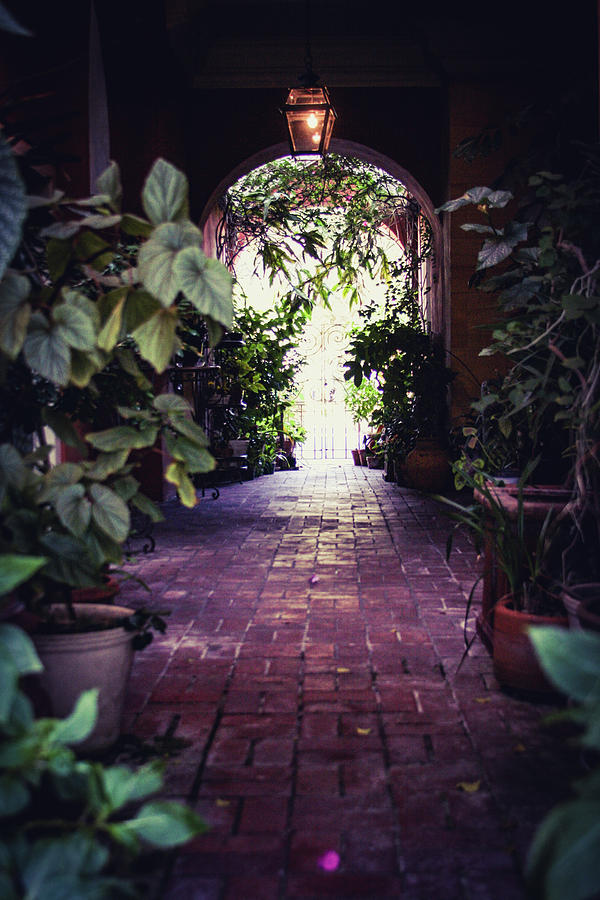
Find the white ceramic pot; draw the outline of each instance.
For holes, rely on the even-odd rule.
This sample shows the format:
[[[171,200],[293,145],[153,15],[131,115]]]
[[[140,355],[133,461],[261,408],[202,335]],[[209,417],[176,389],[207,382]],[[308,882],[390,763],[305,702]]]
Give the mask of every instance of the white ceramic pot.
[[[71,713],[77,699],[84,690],[98,687],[98,718],[93,733],[76,748],[94,752],[105,749],[112,745],[119,735],[126,689],[133,658],[132,640],[135,633],[125,630],[120,622],[135,611],[127,607],[88,603],[74,605],[76,615],[83,617],[90,616],[94,621],[105,620],[114,624],[102,630],[62,634],[31,634],[32,639],[44,668],[37,685],[44,698],[48,700],[52,715],[62,718]]]

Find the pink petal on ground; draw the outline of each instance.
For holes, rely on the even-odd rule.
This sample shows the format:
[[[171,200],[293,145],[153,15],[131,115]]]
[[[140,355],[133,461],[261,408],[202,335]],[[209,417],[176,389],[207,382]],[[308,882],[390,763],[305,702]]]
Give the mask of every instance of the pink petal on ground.
[[[339,867],[340,861],[340,856],[335,850],[329,850],[320,857],[317,864],[325,871],[334,871]]]

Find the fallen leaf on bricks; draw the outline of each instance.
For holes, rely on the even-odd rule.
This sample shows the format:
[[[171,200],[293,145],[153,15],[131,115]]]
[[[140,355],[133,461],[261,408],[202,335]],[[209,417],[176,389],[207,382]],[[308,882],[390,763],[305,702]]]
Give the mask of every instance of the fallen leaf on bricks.
[[[482,704],[483,704],[491,702],[491,698],[489,697],[477,697],[476,699],[475,697],[475,702]]]
[[[351,669],[344,667],[338,667],[336,670],[338,674],[345,674],[350,673]]]
[[[482,781],[478,780],[473,782],[468,782],[464,781],[457,783],[456,787],[467,793],[474,793],[480,790],[481,782]]]
[[[372,730],[371,728],[365,728],[357,727],[356,730],[357,734],[362,736],[366,736],[370,734]]]
[[[217,798],[215,802],[216,802],[217,807],[223,808],[229,806],[231,802],[232,801],[220,798]]]
[[[518,753],[522,753],[526,751],[526,748],[523,743],[519,742],[514,746],[513,750]]]

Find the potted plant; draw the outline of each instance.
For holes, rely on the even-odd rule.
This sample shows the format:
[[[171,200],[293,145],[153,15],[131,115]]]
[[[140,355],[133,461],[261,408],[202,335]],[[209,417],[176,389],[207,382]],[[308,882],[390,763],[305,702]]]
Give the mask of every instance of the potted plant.
[[[473,502],[467,505],[442,496],[437,497],[446,507],[456,527],[467,526],[479,552],[489,540],[493,543],[495,564],[499,571],[499,594],[485,610],[476,631],[484,636],[492,649],[495,674],[501,685],[537,694],[550,693],[551,689],[539,666],[528,636],[528,629],[533,624],[552,624],[566,628],[567,619],[560,588],[560,569],[561,515],[553,506],[542,505],[540,516],[532,528],[524,512],[527,481],[535,464],[535,460],[526,470],[517,486],[501,486],[492,480],[462,472],[461,476],[473,492]],[[484,573],[474,584],[469,595],[465,616],[465,639],[468,652],[474,637],[467,637],[467,628],[476,587],[488,574],[484,567]],[[454,532],[450,532],[447,545],[447,556],[451,554]]]
[[[114,162],[98,180],[97,193],[91,198],[69,199],[60,192],[29,199],[29,214],[11,220],[17,232],[4,256],[0,277],[0,341],[2,412],[0,450],[0,551],[3,566],[12,572],[21,558],[38,557],[44,561],[5,600],[22,623],[40,636],[43,631],[83,631],[90,616],[94,642],[115,623],[139,629],[136,611],[106,607],[99,622],[100,609],[73,605],[72,591],[102,585],[108,566],[120,564],[130,528],[131,506],[155,518],[158,509],[139,490],[132,453],[162,443],[171,461],[165,471],[183,503],[192,506],[197,500],[190,474],[208,471],[214,466],[203,430],[192,420],[189,404],[180,396],[154,391],[142,368],[164,373],[178,344],[179,303],[191,304],[205,318],[214,343],[231,320],[231,277],[220,263],[207,259],[201,251],[202,234],[187,218],[187,182],[184,175],[164,160],[158,160],[144,183],[142,203],[147,219],[121,213],[122,186]],[[140,388],[130,406],[122,404],[122,394],[101,391],[106,374],[118,370]],[[3,180],[25,209],[25,191],[9,149],[0,145]],[[53,435],[78,450],[78,461],[60,462],[52,452]],[[118,638],[127,658],[118,667],[124,675],[129,670],[132,634]],[[71,684],[81,665],[72,658],[62,685]],[[134,246],[125,266],[123,246]],[[100,709],[109,703],[101,689]],[[148,620],[162,628],[158,618]],[[19,402],[13,400],[18,386]]]
[[[566,175],[546,170],[531,175],[512,219],[505,212],[514,199],[512,192],[484,187],[474,188],[440,208],[449,212],[474,204],[484,220],[460,226],[484,234],[474,280],[481,290],[497,292],[500,313],[491,345],[483,350],[482,355],[502,354],[508,362],[507,375],[478,403],[497,409],[497,425],[506,440],[527,433],[530,457],[539,457],[535,478],[545,484],[557,484],[569,493],[561,520],[561,538],[559,544],[562,583],[571,591],[576,585],[600,583],[600,367],[600,303],[596,280],[600,262],[600,244],[596,222],[600,166],[598,147],[582,147],[576,166]],[[490,269],[501,265],[499,273],[490,276]]]
[[[3,827],[0,842],[0,892],[4,898],[57,896],[110,898],[145,896],[149,887],[131,865],[142,853],[179,846],[207,828],[200,818],[186,805],[151,798],[162,787],[162,764],[155,761],[134,771],[124,766],[107,766],[78,757],[72,747],[80,747],[93,731],[97,712],[97,691],[89,690],[80,697],[67,719],[36,718],[21,680],[39,673],[42,667],[33,645],[25,633],[14,625],[0,622],[0,652],[3,662],[0,674],[0,735],[2,746],[0,774],[3,790],[0,818]],[[19,556],[20,574],[1,578],[2,593],[13,588],[40,565],[40,560]]]
[[[444,361],[444,352],[422,322],[415,298],[406,298],[403,305],[404,315],[390,311],[381,318],[372,313],[366,316],[364,326],[353,330],[347,359],[345,378],[360,387],[364,378],[376,376],[380,385],[380,404],[371,412],[374,426],[382,426],[382,436],[396,455],[397,466],[408,485],[423,490],[443,490],[450,472],[448,456],[445,447],[447,432],[447,388],[453,376]]]

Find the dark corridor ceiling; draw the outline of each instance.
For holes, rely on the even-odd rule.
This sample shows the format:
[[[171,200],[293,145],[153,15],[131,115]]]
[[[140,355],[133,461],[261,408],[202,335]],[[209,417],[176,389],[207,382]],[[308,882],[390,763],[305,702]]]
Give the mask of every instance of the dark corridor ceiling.
[[[478,77],[482,79],[547,78],[553,81],[559,72],[564,80],[577,78],[580,70],[595,66],[595,2],[577,4],[577,17],[558,16],[549,10],[547,3],[507,0],[502,3],[426,0],[311,0],[310,39],[315,70],[330,86],[435,86],[447,79]],[[303,66],[306,31],[306,0],[164,0],[165,21],[171,44],[196,88],[280,87],[295,82]]]

